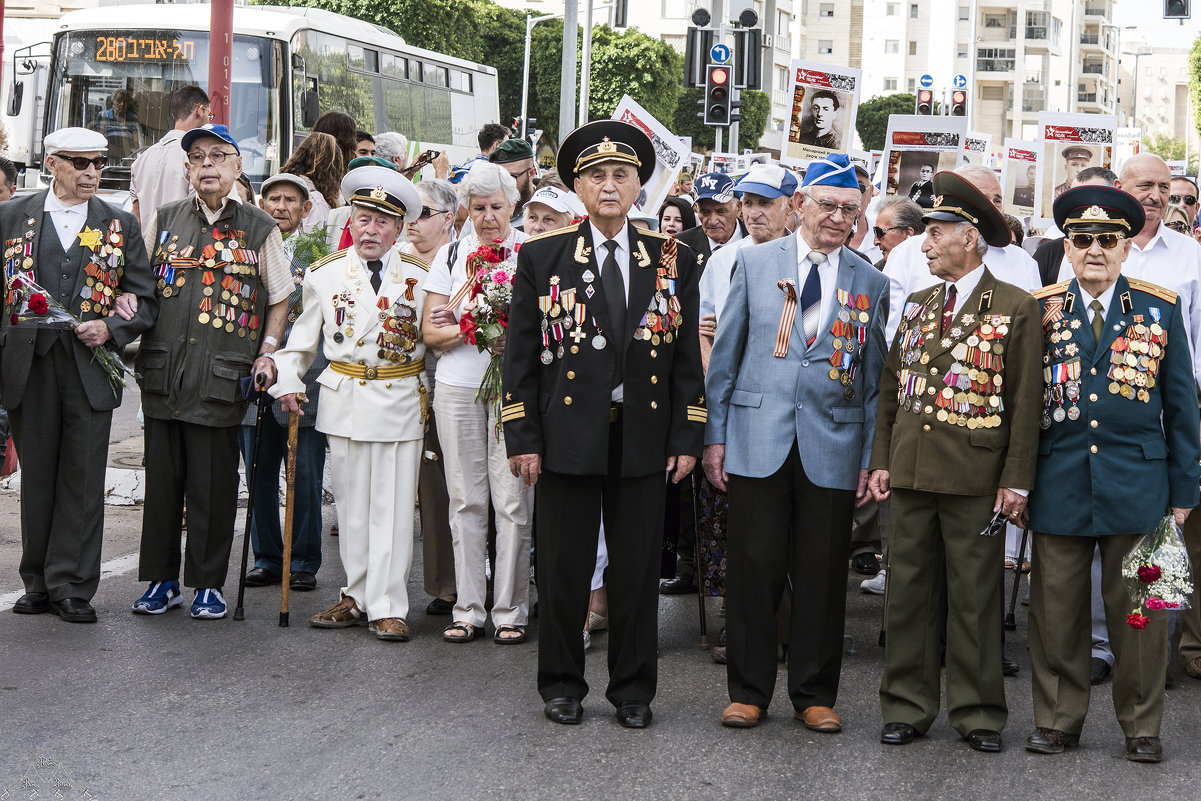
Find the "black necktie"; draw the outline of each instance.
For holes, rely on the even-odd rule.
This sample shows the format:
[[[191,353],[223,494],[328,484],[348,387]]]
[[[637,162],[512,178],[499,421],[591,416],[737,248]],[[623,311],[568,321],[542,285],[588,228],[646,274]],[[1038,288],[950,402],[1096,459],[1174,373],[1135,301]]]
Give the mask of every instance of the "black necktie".
[[[367,261],[367,266],[371,273],[371,277],[370,281],[374,292],[378,293],[382,283],[382,261],[379,260]]]
[[[607,240],[602,244],[608,251],[601,268],[600,278],[610,321],[612,331],[606,332],[614,349],[615,358],[614,387],[622,383],[624,372],[624,332],[626,325],[627,302],[624,281],[615,255],[619,243],[613,240]]]

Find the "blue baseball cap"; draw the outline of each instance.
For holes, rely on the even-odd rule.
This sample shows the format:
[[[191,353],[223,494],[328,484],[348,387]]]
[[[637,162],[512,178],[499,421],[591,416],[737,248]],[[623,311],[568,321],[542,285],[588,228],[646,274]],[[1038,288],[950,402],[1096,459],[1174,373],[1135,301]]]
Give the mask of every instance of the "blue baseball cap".
[[[855,173],[855,166],[845,154],[833,153],[822,159],[815,160],[810,163],[806,171],[803,186],[822,186],[860,190]]]
[[[798,180],[792,172],[779,165],[754,164],[736,185],[735,191],[741,194],[752,194],[767,198],[790,197],[797,191]]]
[[[696,200],[710,199],[720,203],[729,202],[735,198],[734,181],[730,176],[719,172],[713,172],[702,175],[696,179],[694,186],[696,191]]]
[[[237,143],[231,135],[227,125],[208,123],[202,126],[190,130],[184,134],[181,140],[181,146],[186,151],[190,149],[192,142],[201,137],[213,137],[232,145],[240,156],[240,150]]]

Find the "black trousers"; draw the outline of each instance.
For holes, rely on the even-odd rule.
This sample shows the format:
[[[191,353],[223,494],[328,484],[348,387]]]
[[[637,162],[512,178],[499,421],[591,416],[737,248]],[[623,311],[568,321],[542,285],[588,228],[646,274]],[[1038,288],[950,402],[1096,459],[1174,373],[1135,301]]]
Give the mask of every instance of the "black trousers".
[[[559,697],[583,698],[588,693],[582,636],[587,613],[602,507],[609,564],[606,575],[609,604],[608,662],[609,680],[606,696],[615,706],[625,701],[651,702],[655,694],[657,677],[657,607],[665,481],[662,473],[632,478],[621,478],[621,420],[610,425],[610,467],[608,475],[568,475],[544,470],[536,486],[536,516],[537,572],[540,609],[538,647],[538,691],[544,700]]]
[[[673,543],[671,549],[673,558],[666,560],[661,576],[667,578],[678,576],[691,580],[696,574],[695,553],[696,544],[695,505],[700,499],[694,498],[693,489],[697,485],[689,479],[677,484],[668,483],[666,487],[664,540]]]
[[[180,566],[180,539],[183,510],[186,499],[188,525],[184,562],[183,585],[195,588],[221,588],[225,582],[232,544],[237,508],[239,448],[237,438],[239,426],[213,427],[146,417],[144,430],[146,473],[145,501],[139,565],[139,580],[153,582],[179,579]]]
[[[103,529],[105,476],[112,412],[92,410],[71,354],[57,341],[48,352],[33,359],[21,404],[10,410],[13,438],[21,463],[21,518],[22,552],[19,571],[27,592],[47,592],[55,602],[72,597],[91,600],[99,583]]]
[[[846,563],[854,503],[854,491],[819,488],[808,479],[795,444],[778,472],[763,479],[730,475],[726,589],[727,665],[728,692],[732,701],[767,708],[773,695],[777,671],[777,629],[774,617],[789,577],[793,588],[788,675],[788,693],[797,711],[813,706],[833,706],[836,700],[842,657],[846,593]]]

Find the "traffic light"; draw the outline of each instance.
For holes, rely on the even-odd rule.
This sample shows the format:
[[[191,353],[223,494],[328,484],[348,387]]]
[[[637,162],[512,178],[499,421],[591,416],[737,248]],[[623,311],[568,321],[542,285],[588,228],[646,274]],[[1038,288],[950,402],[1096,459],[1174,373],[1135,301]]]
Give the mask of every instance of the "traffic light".
[[[932,89],[922,89],[917,92],[914,114],[919,115],[929,116],[934,114],[934,102]]]
[[[731,95],[732,73],[731,68],[726,65],[707,65],[703,120],[706,125],[721,126],[729,126],[731,122]]]
[[[961,90],[952,91],[950,111],[951,116],[966,116],[966,112],[967,96],[965,91]]]
[[[1190,0],[1164,0],[1164,18],[1182,20],[1191,18]]]

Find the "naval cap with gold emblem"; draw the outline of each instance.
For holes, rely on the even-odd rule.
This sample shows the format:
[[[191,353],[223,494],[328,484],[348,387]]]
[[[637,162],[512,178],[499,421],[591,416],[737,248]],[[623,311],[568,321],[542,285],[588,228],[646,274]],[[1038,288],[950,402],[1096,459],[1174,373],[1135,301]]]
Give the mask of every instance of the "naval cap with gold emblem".
[[[1142,230],[1145,222],[1145,213],[1139,201],[1123,190],[1107,186],[1085,185],[1066,191],[1056,199],[1053,205],[1053,213],[1057,227],[1066,233],[1118,233],[1125,237],[1134,236]]]
[[[639,180],[643,185],[650,179],[656,169],[656,156],[654,147],[648,135],[633,125],[615,120],[599,120],[581,126],[565,137],[558,152],[556,166],[558,174],[568,187],[573,186],[574,180],[582,170],[595,165],[612,162],[627,163],[637,168]]]
[[[395,170],[375,165],[367,165],[347,172],[341,183],[341,192],[351,205],[368,208],[401,218],[407,223],[417,220],[422,210],[421,199],[412,183]]]
[[[933,176],[934,204],[922,217],[923,222],[937,221],[956,222],[966,222],[976,227],[986,242],[993,247],[1005,247],[1012,242],[1011,232],[999,210],[971,183],[957,173],[942,170]]]

